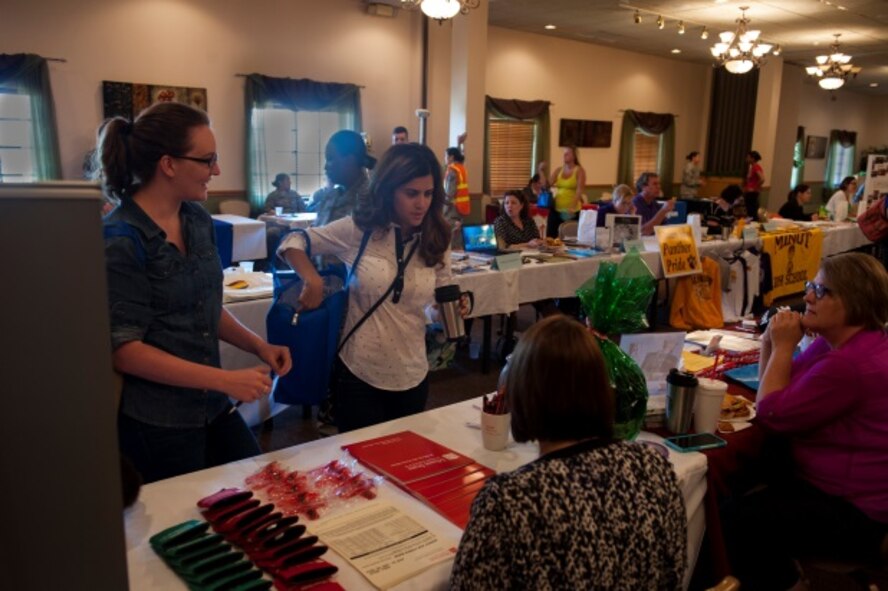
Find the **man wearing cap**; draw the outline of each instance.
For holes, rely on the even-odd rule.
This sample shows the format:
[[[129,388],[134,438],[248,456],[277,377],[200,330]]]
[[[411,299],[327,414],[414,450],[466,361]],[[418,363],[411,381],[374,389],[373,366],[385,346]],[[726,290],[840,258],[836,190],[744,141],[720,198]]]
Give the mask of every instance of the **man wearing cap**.
[[[264,209],[265,213],[274,213],[276,207],[283,207],[283,213],[289,214],[296,213],[300,213],[306,210],[305,204],[301,196],[295,191],[291,190],[291,183],[289,175],[285,173],[278,173],[272,185],[277,188],[267,196],[264,205]]]

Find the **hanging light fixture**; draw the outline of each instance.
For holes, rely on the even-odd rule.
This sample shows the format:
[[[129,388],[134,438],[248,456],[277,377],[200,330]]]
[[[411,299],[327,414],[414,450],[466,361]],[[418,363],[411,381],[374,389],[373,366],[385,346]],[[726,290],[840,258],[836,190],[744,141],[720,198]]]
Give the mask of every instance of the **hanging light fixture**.
[[[657,24],[658,29],[662,30],[665,26],[665,20],[662,15],[659,15],[656,22]]]
[[[860,67],[851,64],[851,56],[841,52],[839,48],[839,38],[842,34],[834,34],[835,40],[831,46],[832,54],[816,56],[817,65],[807,67],[805,72],[814,77],[819,78],[818,83],[821,88],[828,90],[836,90],[844,85],[849,75],[853,78],[861,71]]]
[[[773,45],[759,41],[761,31],[748,29],[749,21],[744,12],[749,8],[744,5],[741,9],[741,17],[735,21],[738,26],[735,32],[723,32],[719,34],[720,41],[711,48],[711,52],[716,61],[716,67],[723,66],[729,73],[740,74],[748,72],[764,63],[766,55],[771,52]]]
[[[684,21],[679,21],[678,26],[678,34],[680,35],[684,35],[685,33],[685,26],[683,22]]]
[[[480,7],[480,0],[401,0],[402,7],[410,9],[418,7],[430,18],[437,20],[439,24],[454,17],[458,14],[468,14],[469,10]]]
[[[709,35],[708,28],[704,26],[702,31],[701,34],[701,39],[705,40],[708,39]]]
[[[639,11],[636,8],[634,15],[634,24],[638,24],[642,23],[642,17]]]

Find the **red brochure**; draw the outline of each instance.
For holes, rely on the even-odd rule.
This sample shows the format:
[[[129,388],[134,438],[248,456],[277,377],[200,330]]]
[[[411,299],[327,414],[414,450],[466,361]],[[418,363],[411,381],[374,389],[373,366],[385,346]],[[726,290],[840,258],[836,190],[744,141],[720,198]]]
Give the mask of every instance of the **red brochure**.
[[[342,447],[363,464],[384,475],[390,480],[440,513],[459,527],[465,528],[474,498],[494,471],[457,452],[410,431],[404,431],[390,435],[345,446]]]
[[[342,447],[362,463],[380,472],[401,484],[406,484],[473,463],[472,459],[410,431],[405,431]]]

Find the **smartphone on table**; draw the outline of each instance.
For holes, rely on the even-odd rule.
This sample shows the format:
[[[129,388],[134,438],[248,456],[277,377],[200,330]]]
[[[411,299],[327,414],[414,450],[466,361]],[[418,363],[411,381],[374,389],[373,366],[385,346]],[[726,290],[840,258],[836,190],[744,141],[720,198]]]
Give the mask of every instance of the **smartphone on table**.
[[[666,438],[664,442],[667,446],[678,452],[686,452],[717,448],[726,446],[727,442],[723,439],[711,433],[701,433],[697,434],[679,435]]]

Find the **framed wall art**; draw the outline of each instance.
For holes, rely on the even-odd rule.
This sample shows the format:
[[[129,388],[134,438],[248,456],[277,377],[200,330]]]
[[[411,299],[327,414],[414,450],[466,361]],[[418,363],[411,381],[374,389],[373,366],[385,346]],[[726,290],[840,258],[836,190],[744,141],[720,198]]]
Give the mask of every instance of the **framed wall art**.
[[[207,90],[203,88],[145,84],[110,81],[103,81],[103,114],[105,118],[120,116],[132,119],[144,109],[157,102],[177,102],[186,104],[207,111]]]

